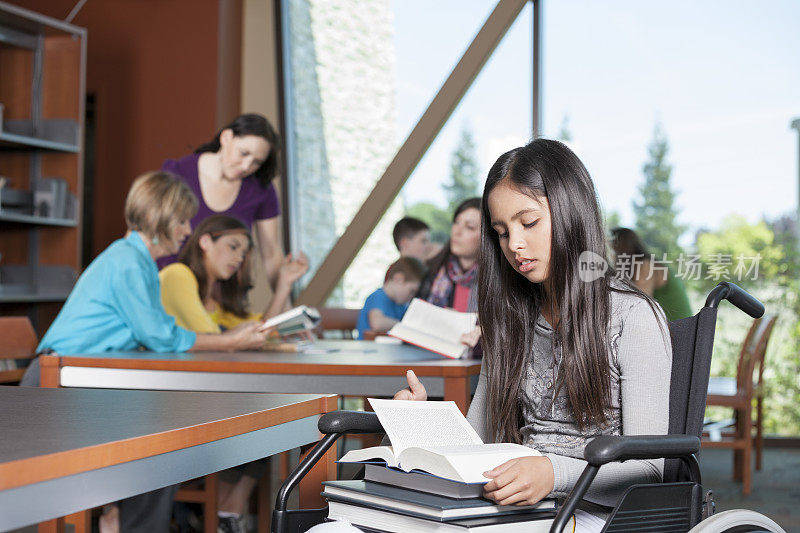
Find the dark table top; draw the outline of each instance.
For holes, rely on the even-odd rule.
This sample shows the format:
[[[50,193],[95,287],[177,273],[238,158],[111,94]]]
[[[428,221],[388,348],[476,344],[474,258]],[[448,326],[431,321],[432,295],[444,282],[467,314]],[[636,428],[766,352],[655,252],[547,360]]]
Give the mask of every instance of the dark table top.
[[[102,467],[234,436],[324,412],[323,404],[330,401],[330,396],[303,394],[183,392],[90,389],[53,389],[0,386],[0,490],[55,477]]]

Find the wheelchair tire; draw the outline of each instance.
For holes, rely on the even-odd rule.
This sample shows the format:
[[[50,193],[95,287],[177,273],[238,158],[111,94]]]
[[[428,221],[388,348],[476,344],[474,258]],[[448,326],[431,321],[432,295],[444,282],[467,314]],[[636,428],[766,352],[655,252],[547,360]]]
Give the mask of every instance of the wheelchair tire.
[[[748,532],[785,533],[785,531],[776,523],[767,517],[755,511],[740,509],[721,512],[716,514],[703,521],[688,532],[691,533],[744,533]]]

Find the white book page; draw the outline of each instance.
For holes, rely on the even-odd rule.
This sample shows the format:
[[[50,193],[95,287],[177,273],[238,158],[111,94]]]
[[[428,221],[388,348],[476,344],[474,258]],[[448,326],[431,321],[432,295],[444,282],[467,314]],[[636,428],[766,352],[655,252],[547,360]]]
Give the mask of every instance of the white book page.
[[[401,322],[405,326],[418,330],[454,343],[459,343],[460,336],[473,330],[477,321],[477,313],[465,313],[439,307],[417,298],[412,301]]]
[[[367,461],[373,459],[381,459],[385,461],[387,465],[396,467],[397,463],[391,446],[379,446],[368,448],[348,451],[339,461],[342,462],[356,462]]]
[[[453,343],[432,335],[428,334],[407,326],[402,323],[396,323],[388,333],[398,338],[427,349],[454,358],[460,358],[466,353],[467,349],[466,345],[460,343]]]
[[[422,447],[482,444],[482,440],[463,415],[454,402],[385,400],[369,398],[369,402],[377,415],[392,444],[394,455],[398,458],[404,449],[410,447]]]
[[[489,478],[483,477],[483,472],[490,470],[508,461],[519,457],[536,456],[542,455],[537,450],[522,445],[510,443],[494,443],[471,446],[461,446],[455,447],[445,446],[437,447],[431,450],[443,455],[461,478],[460,480],[468,483],[479,482],[487,482]]]

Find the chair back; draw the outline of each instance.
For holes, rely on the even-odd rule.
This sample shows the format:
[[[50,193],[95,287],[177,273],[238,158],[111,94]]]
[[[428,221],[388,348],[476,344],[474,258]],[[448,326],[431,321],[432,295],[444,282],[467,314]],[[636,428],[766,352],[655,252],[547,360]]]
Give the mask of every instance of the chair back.
[[[360,309],[335,308],[324,307],[319,309],[321,317],[320,329],[324,332],[329,331],[341,331],[344,338],[353,338],[353,331],[356,330]]]
[[[761,385],[766,349],[777,318],[775,315],[766,315],[761,318],[755,319],[748,332],[740,352],[737,368],[737,389],[745,392],[748,397],[752,396],[755,366],[759,365],[759,374],[758,383]]]
[[[716,307],[703,307],[697,315],[674,321],[669,323],[672,346],[672,369],[671,373],[668,433],[701,436],[710,371],[717,313]],[[683,462],[677,459],[669,459],[665,461],[664,474],[664,482],[684,481],[688,479],[688,471]]]
[[[0,317],[0,383],[12,383],[20,381],[28,362],[23,360],[29,360],[35,357],[38,340],[34,329],[29,319],[24,316],[13,316],[11,317]]]

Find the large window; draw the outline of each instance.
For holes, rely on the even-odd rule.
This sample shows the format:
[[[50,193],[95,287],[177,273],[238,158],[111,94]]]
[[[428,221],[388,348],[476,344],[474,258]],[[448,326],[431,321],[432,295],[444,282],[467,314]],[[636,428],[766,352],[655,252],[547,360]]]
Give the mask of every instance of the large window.
[[[767,355],[768,391],[766,426],[767,432],[800,434],[800,409],[798,405],[800,360],[796,327],[798,306],[794,228],[797,203],[797,133],[788,126],[800,113],[800,34],[797,30],[800,8],[797,2],[690,1],[658,2],[577,0],[572,2],[546,2],[544,22],[544,135],[567,139],[588,167],[611,223],[637,229],[646,226],[648,217],[662,216],[667,209],[677,216],[669,251],[658,246],[650,252],[669,252],[667,259],[678,273],[683,258],[699,257],[703,270],[682,270],[696,310],[717,280],[731,280],[744,286],[764,300],[769,311],[780,315]],[[718,326],[713,373],[735,376],[737,355],[751,319],[723,305]],[[676,197],[670,202],[653,190],[643,194],[645,164],[661,172]],[[760,258],[759,271],[736,272],[737,257]],[[634,203],[651,206],[650,212],[635,212]]]
[[[493,0],[445,0],[434,2],[418,0],[356,2],[342,1],[286,0],[281,4],[284,12],[288,140],[290,163],[290,207],[293,248],[304,250],[310,256],[311,268],[304,281],[309,280],[347,226],[497,2]],[[411,176],[406,185],[365,244],[327,303],[359,308],[368,294],[381,286],[386,268],[398,255],[391,238],[393,224],[411,208],[430,216],[429,224],[439,223],[439,237],[446,233],[449,200],[441,186],[449,181],[453,151],[459,150],[474,160],[477,184],[473,193],[477,194],[490,164],[501,151],[527,141],[531,131],[531,6],[526,7]]]

